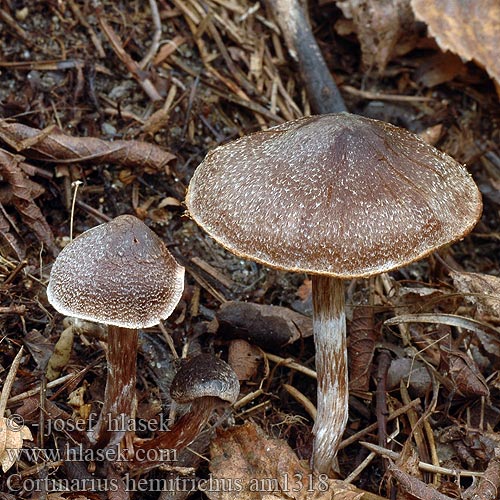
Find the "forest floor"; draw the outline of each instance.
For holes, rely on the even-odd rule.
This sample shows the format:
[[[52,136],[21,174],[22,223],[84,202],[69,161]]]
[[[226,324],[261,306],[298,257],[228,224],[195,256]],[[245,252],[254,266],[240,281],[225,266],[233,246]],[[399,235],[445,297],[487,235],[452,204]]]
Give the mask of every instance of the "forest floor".
[[[0,2],[0,304],[0,359],[2,436],[0,440],[0,498],[98,499],[265,498],[469,498],[495,499],[500,476],[500,164],[499,100],[495,85],[483,68],[442,50],[413,17],[395,20],[392,33],[375,41],[338,6],[356,2],[314,1],[309,9],[315,36],[349,111],[406,127],[467,166],[483,195],[483,216],[471,235],[436,255],[385,276],[347,283],[350,350],[364,351],[366,358],[351,357],[350,417],[339,454],[337,480],[313,477],[309,469],[316,388],[311,320],[311,283],[307,276],[271,270],[226,252],[185,215],[184,196],[193,172],[209,150],[225,142],[312,113],[302,75],[290,55],[268,4],[243,0],[104,0],[100,3],[47,0]],[[103,397],[106,368],[105,335],[101,330],[77,330],[68,361],[48,377],[47,366],[66,324],[48,303],[46,289],[52,263],[71,237],[122,214],[135,214],[160,236],[186,271],[186,289],[174,313],[161,327],[141,332],[138,358],[137,415],[148,422],[162,422],[170,413],[169,384],[178,365],[165,339],[171,337],[177,354],[206,351],[230,361],[241,381],[240,399],[231,410],[219,410],[194,444],[154,470],[89,455],[86,461],[70,460],[61,450],[86,445],[83,431],[68,428],[98,409]],[[8,450],[21,448],[43,452],[9,457]],[[259,306],[277,306],[268,318]],[[411,323],[402,322],[406,314],[417,315]],[[144,440],[155,432],[136,432]]]

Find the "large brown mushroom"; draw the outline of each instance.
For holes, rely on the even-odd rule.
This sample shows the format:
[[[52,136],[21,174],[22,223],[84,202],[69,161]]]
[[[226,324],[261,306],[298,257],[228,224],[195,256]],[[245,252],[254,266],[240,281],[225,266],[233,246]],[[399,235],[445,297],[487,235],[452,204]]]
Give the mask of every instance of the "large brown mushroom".
[[[107,353],[108,369],[104,401],[98,424],[90,436],[91,442],[97,446],[107,445],[111,438],[111,430],[118,430],[126,425],[134,407],[135,398],[136,364],[138,329],[150,327],[169,317],[180,299],[184,285],[184,268],[176,262],[161,239],[139,219],[130,215],[123,215],[89,230],[80,235],[61,251],[53,265],[47,290],[48,300],[57,311],[63,314],[108,325],[108,348]],[[117,438],[121,439],[123,433],[116,433]]]
[[[441,247],[464,237],[476,224],[482,209],[480,193],[466,169],[450,157],[429,145],[412,133],[387,123],[345,113],[301,118],[239,139],[211,151],[195,172],[188,189],[186,203],[191,217],[218,242],[233,253],[277,269],[312,274],[313,318],[318,382],[317,417],[313,430],[315,437],[312,461],[314,471],[329,474],[348,418],[348,386],[343,279],[372,276],[404,266],[428,255]]]

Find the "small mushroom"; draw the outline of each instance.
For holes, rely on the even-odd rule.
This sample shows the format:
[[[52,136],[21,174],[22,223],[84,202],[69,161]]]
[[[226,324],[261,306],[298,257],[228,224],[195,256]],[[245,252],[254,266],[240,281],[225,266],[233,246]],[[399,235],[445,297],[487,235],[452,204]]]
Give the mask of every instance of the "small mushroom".
[[[214,409],[223,405],[231,405],[235,403],[239,393],[239,381],[233,369],[224,361],[210,354],[199,354],[183,362],[180,368],[172,381],[170,392],[172,398],[177,404],[191,404],[189,411],[180,418],[169,431],[163,432],[155,438],[138,443],[135,447],[137,457],[155,456],[148,453],[151,449],[181,450],[190,444],[198,435],[209,419]],[[144,470],[156,464],[152,461],[141,460],[136,463]]]
[[[108,325],[108,345],[107,356],[108,368],[104,402],[96,428],[91,432],[90,441],[98,447],[110,443],[111,431],[121,427],[120,422],[128,422],[135,404],[136,358],[138,338],[138,329],[150,327],[169,317],[180,299],[184,285],[184,268],[176,262],[161,239],[141,221],[132,215],[123,215],[83,233],[62,250],[53,265],[47,290],[48,300],[57,311],[65,315]],[[119,432],[117,438],[122,438]]]
[[[348,417],[348,389],[344,292],[344,279],[371,276],[401,267],[424,257],[441,247],[464,237],[478,221],[482,208],[480,193],[466,169],[450,157],[429,145],[412,133],[387,123],[345,113],[306,117],[246,136],[211,151],[194,173],[185,198],[189,214],[204,230],[229,251],[273,268],[311,274],[313,293],[313,323],[318,381],[317,406],[318,412],[313,431],[315,436],[312,463],[314,470],[321,473],[330,473]]]

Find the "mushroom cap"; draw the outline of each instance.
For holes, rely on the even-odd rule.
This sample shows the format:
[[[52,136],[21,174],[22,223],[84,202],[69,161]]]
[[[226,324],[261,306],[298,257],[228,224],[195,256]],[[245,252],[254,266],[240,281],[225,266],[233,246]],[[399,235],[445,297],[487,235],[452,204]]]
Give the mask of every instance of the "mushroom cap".
[[[442,246],[460,239],[472,229],[481,215],[482,205],[480,193],[465,167],[408,131],[387,123],[347,113],[304,117],[244,137],[212,150],[195,171],[185,198],[190,216],[220,244],[235,254],[279,269],[345,278],[365,277],[398,268],[424,257]]]
[[[170,392],[172,399],[179,403],[189,403],[198,398],[205,397],[216,397],[231,404],[235,402],[238,396],[240,388],[238,379],[234,371],[229,364],[218,358],[210,354],[200,354],[183,362],[180,368],[174,377],[170,388]]]
[[[124,215],[86,231],[76,238],[61,251],[53,265],[47,290],[48,300],[56,310],[63,314],[91,321],[133,329],[146,328],[157,324],[171,314],[181,297],[184,285],[184,268],[177,263],[161,239],[139,219],[131,215]]]

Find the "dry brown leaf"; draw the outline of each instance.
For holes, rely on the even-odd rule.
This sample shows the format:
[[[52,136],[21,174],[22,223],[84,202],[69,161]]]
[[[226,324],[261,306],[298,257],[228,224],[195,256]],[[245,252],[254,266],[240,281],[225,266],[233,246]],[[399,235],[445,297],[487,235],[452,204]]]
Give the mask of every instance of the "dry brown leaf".
[[[37,368],[45,367],[53,351],[53,343],[51,342],[37,330],[33,329],[24,336],[24,343],[37,365]]]
[[[33,440],[33,437],[29,428],[24,425],[18,423],[17,419],[2,417],[0,419],[0,462],[3,472],[7,472],[16,462],[18,460],[20,451],[23,446],[23,440]]]
[[[372,307],[356,307],[353,312],[353,318],[351,324],[348,347],[349,351],[349,386],[351,390],[367,391],[369,387],[373,358],[377,336],[374,324],[374,311]]]
[[[22,217],[24,222],[36,235],[43,244],[50,249],[52,253],[57,254],[58,250],[54,242],[54,236],[40,209],[34,201],[34,197],[38,196],[40,193],[39,189],[34,188],[34,183],[29,180],[22,167],[24,158],[18,155],[14,155],[0,148],[0,169],[2,180],[8,184],[8,191],[11,196],[11,203]],[[8,233],[3,236],[8,240]],[[4,223],[1,223],[3,229]]]
[[[4,209],[0,200],[0,235],[1,237],[0,242],[2,246],[4,256],[11,255],[15,255],[20,262],[24,259],[26,253],[26,249],[24,245],[11,231],[11,227],[8,220],[2,213]]]
[[[352,486],[343,482],[330,479],[325,475],[313,476],[307,465],[303,464],[284,440],[267,438],[262,430],[254,423],[248,422],[242,426],[218,432],[218,436],[213,440],[210,448],[211,458],[211,484],[207,483],[203,490],[211,500],[261,500],[265,498],[269,500],[293,499],[298,500],[329,500],[333,498],[337,500],[360,500],[363,494]],[[225,491],[215,486],[226,485]]]
[[[427,57],[419,66],[416,72],[415,77],[418,82],[426,87],[431,88],[441,84],[452,80],[459,75],[464,75],[467,71],[467,70],[464,64],[458,56],[450,52],[440,53]]]
[[[347,19],[352,19],[361,47],[363,64],[367,69],[376,68],[380,71],[384,70],[388,62],[396,55],[401,55],[413,48],[416,40],[415,20],[412,11],[409,0],[343,0],[336,3]]]
[[[55,127],[43,130],[35,129],[19,123],[10,123],[0,119],[0,139],[25,155],[55,162],[66,163],[88,161],[94,164],[117,163],[124,167],[140,167],[150,174],[163,171],[169,172],[168,164],[175,159],[174,155],[153,144],[141,141],[129,140],[106,141],[93,137],[73,137],[62,132]]]
[[[219,332],[229,338],[241,338],[266,349],[278,348],[296,341],[301,338],[312,336],[312,319],[284,307],[258,304],[235,301],[230,301],[222,305],[216,315],[219,323]]]
[[[479,273],[469,273],[452,271],[451,274],[454,284],[458,291],[467,295],[467,299],[476,305],[480,314],[485,314],[500,317],[500,278],[495,276]]]
[[[235,372],[238,378],[241,381],[252,379],[256,373],[262,357],[262,355],[259,349],[242,339],[238,339],[231,341],[228,354],[228,362]]]
[[[391,463],[388,468],[389,473],[392,475],[404,492],[409,493],[414,498],[421,500],[426,500],[430,499],[435,500],[451,500],[451,498],[438,492],[436,489],[426,484],[417,478],[409,475],[398,467]]]
[[[484,67],[491,77],[500,83],[500,59],[498,55],[498,48],[500,44],[500,31],[499,27],[500,15],[500,2],[496,0],[470,0],[466,1],[448,0],[411,0],[411,4],[417,18],[428,25],[429,31],[443,50],[450,50],[466,60],[474,60]]]
[[[469,397],[477,397],[482,396],[489,397],[490,392],[487,383],[473,359],[461,352],[455,349],[448,349],[441,345],[441,351],[443,367],[448,373],[453,385],[452,389],[462,396]]]

